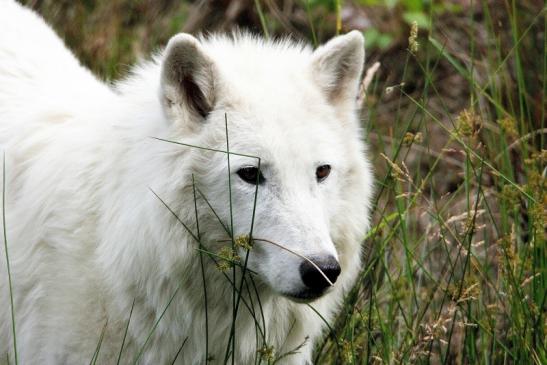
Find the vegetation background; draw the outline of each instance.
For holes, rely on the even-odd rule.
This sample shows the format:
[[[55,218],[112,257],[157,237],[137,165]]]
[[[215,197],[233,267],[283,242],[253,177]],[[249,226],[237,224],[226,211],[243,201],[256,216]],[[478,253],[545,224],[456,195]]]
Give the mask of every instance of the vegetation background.
[[[285,35],[319,44],[336,34],[359,28],[366,36],[368,77],[361,96],[363,124],[376,172],[377,192],[372,230],[367,238],[366,268],[324,341],[315,349],[316,364],[373,364],[377,363],[460,364],[547,364],[547,317],[546,226],[547,216],[545,127],[547,58],[546,45],[546,4],[540,0],[455,0],[451,1],[417,0],[161,0],[24,0],[48,20],[88,68],[109,82],[124,77],[136,60],[163,46],[172,34],[179,32],[226,31],[239,26],[270,37]]]

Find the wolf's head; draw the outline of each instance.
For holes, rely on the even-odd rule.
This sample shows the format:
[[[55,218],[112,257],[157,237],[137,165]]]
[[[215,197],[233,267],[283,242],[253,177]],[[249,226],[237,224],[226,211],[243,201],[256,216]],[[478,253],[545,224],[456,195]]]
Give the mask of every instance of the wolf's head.
[[[171,39],[163,55],[160,96],[165,114],[182,142],[232,153],[217,153],[195,149],[191,150],[192,170],[200,191],[200,228],[206,238],[204,243],[210,250],[218,250],[221,245],[231,245],[226,240],[233,229],[234,238],[252,234],[254,244],[248,255],[248,267],[274,292],[298,301],[313,300],[323,295],[331,285],[347,284],[357,273],[360,261],[360,244],[367,229],[372,180],[357,116],[356,101],[364,58],[364,41],[360,32],[354,32],[337,37],[316,50],[289,41],[267,42],[245,35],[232,38],[216,37],[199,40],[187,34],[179,34]],[[240,248],[240,256],[245,258],[247,252]]]

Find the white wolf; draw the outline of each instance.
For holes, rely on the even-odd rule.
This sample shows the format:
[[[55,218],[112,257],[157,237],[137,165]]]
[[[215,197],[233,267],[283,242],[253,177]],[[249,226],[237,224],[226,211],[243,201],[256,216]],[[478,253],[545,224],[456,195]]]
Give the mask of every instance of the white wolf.
[[[357,31],[337,37],[316,50],[288,40],[268,41],[244,34],[195,38],[187,34],[177,34],[157,57],[136,67],[129,78],[113,86],[101,82],[83,67],[40,17],[11,0],[0,0],[0,144],[5,152],[6,188],[5,199],[7,242],[12,280],[18,360],[23,364],[79,364],[92,361],[102,364],[124,363],[165,364],[175,360],[181,364],[223,363],[254,364],[257,356],[280,358],[286,364],[311,364],[313,347],[325,329],[325,322],[307,304],[331,322],[345,295],[354,283],[361,266],[361,243],[368,227],[372,179],[356,111],[356,99],[364,58],[363,36]],[[2,244],[0,272],[0,359],[15,359],[6,264]],[[224,260],[231,239],[251,234],[254,240],[252,249],[235,246],[241,261]],[[303,256],[312,260],[334,284],[333,288]],[[229,154],[175,144],[170,141],[235,153]]]

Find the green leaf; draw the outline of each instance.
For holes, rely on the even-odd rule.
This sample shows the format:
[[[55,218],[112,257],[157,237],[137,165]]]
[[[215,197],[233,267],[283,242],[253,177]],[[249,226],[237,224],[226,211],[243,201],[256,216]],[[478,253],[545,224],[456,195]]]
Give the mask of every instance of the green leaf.
[[[426,1],[418,0],[404,0],[403,3],[404,8],[409,11],[416,12],[422,11],[423,10],[423,6]]]
[[[415,21],[417,23],[418,27],[424,29],[428,29],[430,25],[429,19],[423,12],[419,11],[408,11],[403,13],[403,17],[404,21],[410,25],[411,24]]]
[[[375,48],[384,49],[388,47],[392,44],[393,40],[393,36],[388,33],[381,33],[375,28],[370,28],[366,30],[365,29],[364,34],[366,41],[366,48],[371,49]]]

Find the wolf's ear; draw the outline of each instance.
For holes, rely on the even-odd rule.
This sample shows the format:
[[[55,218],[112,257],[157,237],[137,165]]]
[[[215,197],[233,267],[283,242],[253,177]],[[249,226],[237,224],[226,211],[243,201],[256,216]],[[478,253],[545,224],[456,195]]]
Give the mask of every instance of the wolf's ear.
[[[363,68],[365,54],[364,49],[364,38],[360,31],[352,31],[348,34],[336,37],[317,49],[312,56],[312,68],[313,76],[333,104],[349,102],[354,102],[357,96],[358,89]]]
[[[170,39],[166,48],[161,71],[161,96],[164,107],[168,116],[177,120],[199,119],[203,120],[211,111],[214,105],[215,65],[196,38],[188,34],[178,34]]]

